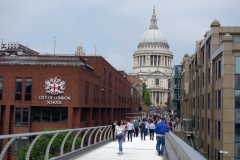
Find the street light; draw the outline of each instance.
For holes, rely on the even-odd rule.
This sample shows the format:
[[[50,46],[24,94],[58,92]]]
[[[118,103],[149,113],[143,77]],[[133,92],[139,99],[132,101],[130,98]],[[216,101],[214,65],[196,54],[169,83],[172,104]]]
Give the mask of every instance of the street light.
[[[224,151],[220,150],[219,153],[224,154],[228,154],[228,151]]]

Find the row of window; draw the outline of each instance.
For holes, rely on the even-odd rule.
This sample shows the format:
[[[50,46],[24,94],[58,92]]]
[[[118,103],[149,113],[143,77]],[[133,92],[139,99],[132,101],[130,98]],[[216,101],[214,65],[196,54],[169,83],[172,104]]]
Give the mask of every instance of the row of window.
[[[204,131],[204,129],[205,125],[204,127],[205,121],[203,120],[206,120],[202,117],[201,119],[194,116],[193,117],[193,128],[197,128],[199,131],[200,127],[200,122],[201,124],[201,130]],[[215,120],[215,138],[220,139],[221,139],[221,121]],[[207,119],[207,133],[210,134],[210,128],[211,130],[210,125],[211,127],[210,119]],[[240,141],[240,131],[238,131],[238,135],[239,133],[238,137],[239,143]],[[238,127],[240,128],[240,123]],[[197,121],[197,125],[196,127],[196,123]]]
[[[32,87],[32,78],[25,78],[25,101],[31,101]],[[22,98],[22,78],[16,78],[15,85],[15,100],[21,100]],[[2,94],[3,82],[3,78],[0,78],[0,100],[2,100]]]
[[[68,121],[68,110],[66,107],[62,108],[55,108],[39,107],[32,107],[31,110],[31,115],[29,115],[29,108],[20,108],[16,107],[15,110],[15,115],[14,126],[17,127],[28,127],[29,125],[29,117],[31,117],[31,121],[34,122],[54,123],[67,123]]]
[[[215,100],[216,100],[215,103],[216,104],[215,107],[216,108],[220,109],[221,107],[221,98],[222,100],[221,90],[219,90],[214,93],[216,93]],[[208,93],[207,96],[207,108],[210,109],[210,104],[211,100],[210,93]],[[201,99],[202,104],[202,108],[205,108],[204,101],[205,103],[205,99],[203,94],[202,96],[202,101]],[[194,109],[196,106],[196,100],[194,97],[192,100],[192,105]],[[198,103],[198,109],[200,105],[200,100],[198,96],[197,105]],[[240,107],[240,101],[236,103],[239,103],[239,109]]]

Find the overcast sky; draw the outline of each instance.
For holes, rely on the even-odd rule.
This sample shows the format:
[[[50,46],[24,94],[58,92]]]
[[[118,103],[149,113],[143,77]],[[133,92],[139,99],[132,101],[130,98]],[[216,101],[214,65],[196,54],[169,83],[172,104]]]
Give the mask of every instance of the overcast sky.
[[[103,56],[114,67],[119,70],[124,70],[129,73],[132,72],[133,62],[133,54],[136,50],[141,36],[145,31],[149,29],[153,7],[155,4],[158,23],[158,27],[164,34],[168,41],[170,47],[170,51],[174,53],[174,65],[179,64],[185,53],[191,54],[194,53],[196,40],[201,40],[215,18],[219,20],[222,26],[240,26],[240,0],[37,0],[1,0],[0,5],[0,38],[5,42],[18,42],[28,46],[32,49],[42,53],[45,51],[53,55],[54,49],[54,36],[56,36],[56,54],[74,54],[80,38],[85,49],[86,54],[94,54],[96,44],[97,48],[97,54]]]

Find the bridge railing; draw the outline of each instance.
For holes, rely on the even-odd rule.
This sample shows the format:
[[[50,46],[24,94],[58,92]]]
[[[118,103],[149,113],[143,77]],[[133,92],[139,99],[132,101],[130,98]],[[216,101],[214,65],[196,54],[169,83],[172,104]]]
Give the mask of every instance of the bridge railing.
[[[34,146],[39,139],[41,140],[40,136],[47,135],[51,135],[51,138],[47,145],[44,157],[44,160],[55,159],[69,159],[75,155],[73,154],[78,154],[85,150],[86,149],[106,143],[110,141],[112,136],[112,132],[111,125],[110,125],[105,126],[90,127],[84,128],[68,129],[58,130],[48,131],[38,132],[26,133],[18,134],[2,135],[0,136],[0,140],[2,140],[2,144],[3,144],[0,156],[0,160],[4,159],[6,155],[6,151],[12,148],[9,148],[15,140],[22,139],[28,139],[28,140],[32,139],[29,143],[29,147],[28,147],[26,155],[25,160],[30,160],[31,152]],[[57,156],[51,158],[49,153],[51,148],[52,143],[53,143],[57,136],[62,133],[65,133],[61,140],[61,146]],[[74,136],[74,137],[71,142],[71,147],[70,151],[66,152],[64,148],[66,142],[70,136]],[[76,140],[80,141],[80,142],[79,146],[76,146]]]
[[[170,132],[166,134],[166,137],[170,144],[178,159],[181,160],[207,160],[207,159],[194,149],[181,139],[174,134],[175,133]]]

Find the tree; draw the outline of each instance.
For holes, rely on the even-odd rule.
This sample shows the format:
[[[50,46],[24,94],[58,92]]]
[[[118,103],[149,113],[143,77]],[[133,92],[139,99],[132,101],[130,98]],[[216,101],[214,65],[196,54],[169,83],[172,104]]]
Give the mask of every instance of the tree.
[[[34,146],[31,152],[30,157],[31,160],[44,160],[46,149],[51,139],[54,135],[55,134],[47,134],[41,136],[34,145]],[[59,154],[62,142],[67,133],[68,132],[61,132],[63,133],[59,133],[57,137],[54,140],[51,146],[49,153],[49,158],[59,156]],[[71,150],[72,143],[74,139],[75,135],[74,133],[71,133],[67,139],[64,146],[64,153],[70,152]],[[17,153],[17,160],[25,160],[26,154],[30,144],[29,144],[26,146],[21,147],[19,151]],[[80,138],[77,138],[75,145],[75,149],[79,149],[80,148],[81,140]],[[41,131],[49,131],[58,130],[55,128],[45,128],[45,129]]]
[[[150,92],[147,90],[145,90],[144,95],[144,104],[148,106],[152,104],[151,103]]]
[[[145,92],[147,89],[146,90],[147,85],[143,82],[143,87],[142,94],[142,98],[144,101],[144,96]]]

